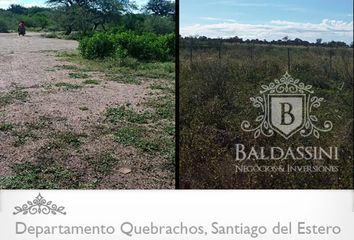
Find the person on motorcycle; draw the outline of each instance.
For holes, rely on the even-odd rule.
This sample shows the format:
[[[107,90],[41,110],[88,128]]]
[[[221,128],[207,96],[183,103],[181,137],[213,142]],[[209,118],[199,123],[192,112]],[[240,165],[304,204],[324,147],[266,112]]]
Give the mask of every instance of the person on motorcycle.
[[[20,35],[24,36],[26,34],[25,29],[25,25],[24,21],[20,21],[18,28],[18,33],[20,37]]]

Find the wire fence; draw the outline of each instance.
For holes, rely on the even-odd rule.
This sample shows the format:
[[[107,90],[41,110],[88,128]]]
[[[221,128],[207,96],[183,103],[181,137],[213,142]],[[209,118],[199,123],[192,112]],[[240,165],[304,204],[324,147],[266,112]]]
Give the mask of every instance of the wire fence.
[[[296,46],[274,45],[246,44],[224,42],[223,40],[215,41],[204,41],[206,42],[190,39],[192,40],[181,40],[180,45],[180,58],[183,63],[193,63],[193,61],[202,60],[216,60],[220,61],[233,59],[236,60],[248,61],[253,63],[267,59],[277,62],[287,68],[287,71],[290,72],[293,66],[304,61],[326,65],[329,75],[333,72],[333,67],[336,63],[343,62],[350,67],[353,63],[353,48],[331,48],[311,46]]]

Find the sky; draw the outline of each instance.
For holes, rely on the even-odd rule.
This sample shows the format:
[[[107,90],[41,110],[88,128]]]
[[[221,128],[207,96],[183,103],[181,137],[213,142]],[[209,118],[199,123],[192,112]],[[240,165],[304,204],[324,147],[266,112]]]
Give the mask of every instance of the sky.
[[[26,7],[39,6],[44,6],[44,4],[45,0],[21,0],[17,1],[13,0],[0,0],[0,8],[7,9],[10,4],[19,4]]]
[[[46,0],[0,0],[0,8],[7,9],[10,4],[19,4],[26,7],[39,6],[46,6],[45,4]],[[135,0],[135,1],[138,5],[139,6],[145,5],[146,4],[148,0]]]
[[[195,36],[220,37],[224,38],[236,36],[246,39],[259,39],[276,40],[287,36],[291,39],[298,38],[312,42],[319,38],[323,39],[323,41],[342,41],[349,43],[353,41],[353,0],[180,0],[180,31],[182,36]]]

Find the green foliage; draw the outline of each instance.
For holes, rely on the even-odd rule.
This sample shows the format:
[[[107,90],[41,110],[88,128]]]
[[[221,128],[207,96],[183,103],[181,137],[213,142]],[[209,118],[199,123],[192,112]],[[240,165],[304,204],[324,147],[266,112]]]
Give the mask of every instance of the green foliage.
[[[69,77],[72,78],[79,78],[84,79],[89,77],[89,75],[85,73],[76,72],[74,73],[69,73]]]
[[[114,140],[122,144],[127,145],[133,146],[142,151],[150,154],[154,154],[159,153],[161,154],[172,163],[174,163],[174,145],[175,147],[174,139],[169,136],[166,136],[165,133],[161,133],[137,127],[126,127],[118,130],[114,135]]]
[[[91,31],[92,29],[92,13],[86,8],[81,7],[77,5],[74,5],[70,7],[60,7],[54,12],[55,22],[55,29],[65,30],[65,35],[70,36],[73,31],[77,31],[81,33],[85,34]]]
[[[115,157],[116,156],[112,153],[103,153],[99,155],[92,158],[89,158],[88,161],[91,167],[93,168],[94,172],[98,174],[98,177],[110,175],[119,161],[119,159]]]
[[[151,100],[147,103],[147,106],[152,107],[155,109],[156,118],[159,119],[168,119],[172,120],[175,116],[175,104],[173,100],[173,96],[169,95],[165,95],[165,96],[158,97]]]
[[[114,40],[116,45],[125,49],[126,49],[129,55],[140,60],[157,60],[166,61],[171,55],[172,50],[169,40],[175,36],[173,34],[167,35],[163,35],[159,36],[155,34],[151,33],[147,33],[139,35],[135,34],[131,32],[122,32],[114,35]]]
[[[108,77],[108,80],[122,83],[127,84],[132,84],[137,85],[141,84],[141,78],[140,78],[136,76],[130,75],[126,75],[119,74],[115,75],[112,75]]]
[[[55,86],[61,88],[62,88],[66,90],[74,90],[82,88],[82,86],[80,85],[68,83],[62,82],[58,82],[60,83],[56,83]]]
[[[87,37],[80,41],[79,49],[83,57],[88,59],[92,59],[109,57],[116,53],[116,57],[123,58],[127,55],[142,60],[156,60],[165,61],[171,58],[175,52],[175,34],[159,35],[161,36],[151,33],[147,33],[139,35],[132,32],[122,32],[114,34],[102,33],[96,33],[91,37]]]
[[[164,45],[166,45],[168,50],[168,54],[172,56],[173,55],[175,54],[176,46],[176,38],[175,34],[167,34],[162,36],[162,43],[163,41]]]
[[[55,68],[69,70],[76,70],[79,68],[77,66],[73,65],[69,65],[63,64],[65,65],[59,65],[55,66]]]
[[[82,139],[87,137],[87,135],[85,134],[80,134],[72,132],[57,132],[59,133],[54,133],[53,136],[54,141],[50,144],[49,148],[54,148],[59,149],[64,148],[69,146],[77,148],[83,143]]]
[[[18,147],[23,145],[26,144],[27,140],[32,139],[30,138],[35,138],[35,137],[34,133],[33,133],[31,128],[27,128],[18,130],[12,132],[13,138],[14,136],[13,143],[12,141],[13,146]]]
[[[72,189],[72,188],[76,189],[80,188],[78,180],[80,174],[74,172],[68,168],[62,165],[55,161],[51,161],[50,163],[36,162],[33,163],[29,162],[14,164],[12,168],[15,174],[14,176],[4,177],[0,177],[0,189]]]
[[[6,22],[5,21],[0,19],[0,33],[7,33],[9,28]]]
[[[25,8],[21,6],[17,6],[8,10],[0,10],[0,22],[4,22],[0,25],[6,26],[6,30],[11,31],[17,31],[18,25],[20,21],[24,21],[26,26],[29,28],[32,28],[31,31],[44,29],[48,27],[53,25],[54,20],[53,15],[53,10],[46,8],[33,7],[29,8]],[[1,31],[1,26],[0,29]]]
[[[97,80],[89,79],[91,80],[87,80],[83,81],[83,84],[92,85],[98,85],[99,83],[99,81]]]
[[[144,32],[151,32],[157,34],[170,34],[175,32],[175,23],[172,18],[168,17],[149,16],[145,16],[144,20],[140,26],[139,25],[137,26],[141,28],[136,29],[137,31]]]
[[[91,59],[102,58],[110,56],[115,52],[114,43],[114,42],[111,36],[107,34],[101,33],[96,33],[91,37],[87,37],[81,40],[79,45],[79,49],[81,53],[84,58]]]
[[[175,33],[175,29],[176,25],[173,17],[163,17],[154,15],[138,14],[126,14],[121,17],[118,23],[119,24],[111,25],[110,26],[111,31],[115,33],[122,32],[126,32],[131,31],[139,34],[148,33],[154,33],[159,35],[164,34],[168,34]]]
[[[146,10],[156,15],[163,16],[175,15],[175,3],[171,1],[167,0],[149,0],[149,1],[145,7]]]
[[[60,38],[58,34],[54,32],[49,33],[41,34],[42,37],[47,38]]]
[[[38,13],[32,16],[33,20],[34,21],[36,26],[39,26],[42,30],[48,26],[49,25],[49,21],[50,21],[48,16],[46,14],[42,13]]]
[[[249,98],[258,95],[262,85],[267,85],[277,78],[278,80],[287,70],[287,48],[270,46],[258,46],[243,44],[224,44],[219,58],[219,49],[208,47],[206,43],[203,48],[194,47],[192,62],[190,58],[190,48],[181,48],[180,53],[181,64],[180,70],[180,146],[181,186],[193,188],[261,188],[267,189],[289,188],[293,189],[308,188],[352,188],[352,142],[351,138],[353,109],[352,105],[353,93],[353,49],[336,49],[332,57],[332,66],[330,66],[330,50],[318,47],[290,47],[291,63],[289,74],[307,84],[313,85],[314,94],[327,100],[315,111],[319,119],[332,121],[334,126],[332,131],[323,134],[320,139],[295,135],[287,141],[278,135],[269,137],[260,136],[256,141],[252,135],[241,130],[241,123],[245,120],[249,120],[254,127],[257,122],[252,122],[261,113],[260,109],[253,108]],[[341,169],[337,173],[331,172],[312,173],[300,172],[273,173],[250,172],[246,173],[236,172],[234,167],[240,165],[235,160],[235,147],[236,143],[243,143],[247,149],[263,147],[277,146],[282,148],[300,146],[319,146],[323,147],[338,146],[341,150],[339,154],[339,161],[310,161],[313,166],[336,165]],[[255,161],[243,161],[243,165],[253,165],[282,166],[286,168],[287,164],[305,166],[309,164],[309,160],[286,160],[280,161],[263,160]]]
[[[13,125],[10,123],[2,122],[4,123],[0,123],[0,131],[5,132],[11,131],[13,129]]]
[[[123,0],[119,1],[113,0],[85,1],[68,1],[48,0],[50,8],[34,7],[27,8],[20,5],[14,4],[7,10],[0,9],[0,32],[17,31],[19,21],[24,21],[30,31],[44,31],[52,33],[43,36],[50,37],[55,37],[74,40],[80,40],[86,36],[92,36],[93,32],[100,31],[106,32],[115,29],[115,32],[119,32],[132,31],[140,34],[144,33],[167,34],[174,33],[175,27],[174,15],[162,16],[166,14],[157,14],[149,15],[150,11],[142,13],[134,13],[129,10],[134,9],[133,4]],[[174,12],[174,4],[166,2],[169,7],[169,13]]]
[[[129,5],[126,1],[108,0],[84,1],[48,0],[47,2],[53,6],[57,7],[58,12],[57,16],[57,20],[60,25],[64,27],[66,35],[68,35],[73,31],[78,31],[86,33],[92,30],[98,30],[99,25],[104,31],[107,24],[116,22],[121,15],[129,9]]]
[[[145,130],[137,128],[131,128],[127,127],[129,128],[123,128],[117,131],[114,136],[115,140],[120,143],[126,145],[131,145],[145,152],[149,152],[152,153],[158,151],[159,151],[159,146],[158,144],[147,137],[147,133]]]
[[[167,95],[163,101],[162,98],[158,99],[162,103],[158,104],[155,102],[151,105],[152,109],[156,107],[155,111],[136,112],[132,109],[125,106],[113,107],[108,108],[105,114],[107,120],[117,126],[123,125],[128,127],[119,127],[118,131],[115,132],[114,136],[114,140],[125,145],[130,145],[142,151],[153,155],[158,154],[162,156],[172,164],[174,164],[175,134],[175,125],[173,124],[171,116],[174,116],[174,101],[170,95]]]
[[[27,13],[27,9],[24,7],[18,4],[11,4],[9,8],[8,7],[8,11],[16,14],[25,14]]]
[[[20,89],[16,89],[2,95],[0,95],[0,106],[5,106],[14,103],[15,101],[19,101],[24,102],[26,101],[28,97],[28,93],[27,92]]]
[[[108,120],[113,123],[115,123],[123,121],[127,121],[131,123],[137,123],[141,124],[146,123],[151,119],[152,115],[150,112],[137,113],[131,109],[124,106],[120,106],[118,107],[114,107],[108,108],[105,114],[107,119]]]
[[[92,32],[91,31],[84,33],[77,31],[76,32],[72,32],[69,34],[63,36],[64,39],[69,40],[73,40],[80,41],[83,37],[92,35]]]

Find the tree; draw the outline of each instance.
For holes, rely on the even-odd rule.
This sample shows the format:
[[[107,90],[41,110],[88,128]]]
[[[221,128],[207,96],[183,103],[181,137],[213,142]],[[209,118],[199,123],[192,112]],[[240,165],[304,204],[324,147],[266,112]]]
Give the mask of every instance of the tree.
[[[149,1],[145,7],[145,10],[155,15],[162,16],[174,16],[175,14],[175,2],[172,2],[168,0],[149,0]]]
[[[286,36],[281,39],[285,42],[286,42],[290,39],[288,38],[290,37]]]
[[[122,14],[123,14],[125,10],[124,6],[124,2],[115,0],[95,0],[97,1],[92,1],[92,2],[89,7],[89,8],[92,13],[94,17],[92,21],[94,25],[93,29],[95,30],[100,24],[104,30],[105,28],[105,24],[112,21],[117,21]]]
[[[79,31],[85,34],[87,32],[91,30],[93,26],[92,21],[93,17],[87,8],[80,7],[77,5],[73,5],[69,7],[65,6],[59,7],[55,13],[55,20],[56,18],[55,24],[56,24],[58,28],[62,29],[63,28],[65,32],[65,35],[69,35],[72,31]]]
[[[144,21],[142,25],[143,28],[142,29],[143,32],[153,32],[157,34],[163,34],[174,33],[175,31],[175,25],[171,18],[163,18],[156,16],[146,16]]]
[[[316,45],[321,45],[322,44],[322,40],[323,39],[319,38],[317,39],[316,40]]]
[[[297,45],[302,45],[303,43],[303,41],[299,38],[295,38],[292,42],[292,44]]]
[[[145,20],[145,15],[141,14],[133,14],[129,13],[131,14],[126,14],[123,16],[122,17],[119,22],[118,27],[121,31],[128,31],[141,32],[142,27],[143,29],[143,24]],[[117,31],[117,25],[115,28],[116,28]]]
[[[4,23],[4,21],[0,19],[0,33],[7,33],[8,31],[8,27],[6,23],[5,21]]]
[[[50,9],[41,7],[34,6],[26,9],[27,11],[25,12],[29,15],[34,15],[38,13],[48,12],[52,11]]]
[[[91,1],[89,0],[47,0],[47,2],[49,5],[58,6],[64,6],[69,7],[75,5],[82,6],[89,5],[87,4]]]
[[[46,14],[42,13],[38,13],[33,16],[34,21],[42,28],[40,29],[43,29],[49,25],[49,18]]]
[[[77,30],[85,32],[90,28],[94,30],[100,25],[104,30],[107,23],[116,21],[130,6],[129,1],[125,0],[47,0],[47,3],[50,5],[59,7],[65,14],[60,18],[65,26],[66,30],[66,34],[70,34],[72,30]]]
[[[16,14],[26,14],[27,10],[26,8],[18,4],[11,4],[9,8],[8,7],[8,11],[9,11]]]

